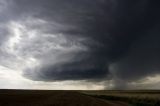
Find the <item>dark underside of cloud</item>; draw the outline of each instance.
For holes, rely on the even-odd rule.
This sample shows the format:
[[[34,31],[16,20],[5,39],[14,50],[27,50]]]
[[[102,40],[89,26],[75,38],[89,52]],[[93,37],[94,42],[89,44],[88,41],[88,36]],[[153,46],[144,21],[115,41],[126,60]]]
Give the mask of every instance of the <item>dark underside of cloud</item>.
[[[24,70],[24,76],[32,80],[49,81],[62,80],[60,81],[71,80],[103,80],[111,79],[114,80],[120,79],[126,82],[131,81],[135,81],[139,79],[144,78],[151,75],[160,74],[160,17],[159,13],[160,9],[160,1],[156,0],[132,0],[134,1],[126,0],[60,0],[15,0],[12,5],[13,5],[11,13],[16,13],[11,18],[15,20],[21,19],[29,16],[42,19],[47,21],[51,23],[55,22],[64,27],[51,28],[54,26],[50,25],[47,33],[62,33],[67,41],[63,46],[69,49],[74,46],[78,46],[87,48],[87,50],[74,51],[65,53],[57,52],[57,64],[50,59],[55,52],[53,50],[46,58],[44,57],[40,59],[40,64],[34,68],[28,68]],[[0,33],[0,38],[5,39],[2,34],[5,30]],[[56,41],[50,39],[49,42],[54,42]],[[82,38],[86,40],[78,40]]]

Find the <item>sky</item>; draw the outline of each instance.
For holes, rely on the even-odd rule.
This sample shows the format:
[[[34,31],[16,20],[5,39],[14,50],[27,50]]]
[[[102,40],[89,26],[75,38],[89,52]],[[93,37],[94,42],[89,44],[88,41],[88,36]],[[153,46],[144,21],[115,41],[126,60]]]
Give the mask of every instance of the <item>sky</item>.
[[[160,0],[103,0],[27,0],[0,0],[0,89],[40,89],[63,90],[92,90],[115,89],[160,89],[160,13],[159,15],[160,7]]]

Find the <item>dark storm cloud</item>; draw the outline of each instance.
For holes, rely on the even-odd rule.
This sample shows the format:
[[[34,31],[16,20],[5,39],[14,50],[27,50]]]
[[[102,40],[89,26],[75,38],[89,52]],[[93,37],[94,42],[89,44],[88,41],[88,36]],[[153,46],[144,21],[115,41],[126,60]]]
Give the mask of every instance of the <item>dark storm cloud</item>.
[[[51,37],[45,38],[44,36],[38,35],[36,43],[32,45],[33,41],[29,44],[22,49],[22,52],[28,53],[36,58],[40,60],[40,65],[33,68],[27,68],[24,72],[24,76],[34,80],[50,81],[59,80],[93,80],[106,79],[110,76],[112,76],[114,81],[117,86],[117,82],[125,83],[143,78],[150,75],[158,73],[160,56],[159,53],[160,45],[158,41],[160,40],[159,33],[159,14],[158,14],[160,10],[159,6],[160,2],[157,0],[136,0],[132,1],[126,0],[79,0],[33,0],[35,1],[27,0],[15,0],[12,4],[11,8],[8,13],[12,13],[12,20],[22,20],[22,24],[24,19],[32,16],[31,20],[34,18],[44,20],[49,23],[42,25],[37,24],[35,25],[27,25],[32,29],[38,29],[42,32],[39,34],[61,34],[64,36],[56,39],[51,39]],[[47,51],[47,47],[43,48],[40,46],[34,46],[38,44],[49,45],[51,48],[55,44],[59,44],[64,50],[55,48],[50,50],[45,54],[41,53],[37,54],[37,51]]]
[[[77,60],[71,60],[66,63],[62,63],[53,65],[54,64],[42,66],[37,67],[37,68],[33,71],[37,73],[34,73],[30,74],[31,70],[25,70],[28,72],[24,74],[28,76],[29,77],[31,77],[36,80],[42,80],[39,78],[50,81],[55,80],[82,80],[89,79],[96,80],[107,77],[107,73],[108,73],[106,65],[105,66],[106,62],[104,58],[99,56],[98,59],[93,56],[93,54],[91,58],[90,54],[91,55],[90,53],[88,57],[86,52],[86,54],[81,53],[83,54],[79,54],[73,58]],[[82,55],[85,55],[85,57],[82,57]],[[78,59],[76,58],[81,58],[83,59]]]
[[[118,61],[113,65],[113,69],[116,74],[117,75],[121,78],[125,80],[134,80],[145,77],[147,75],[152,75],[157,74],[159,73],[160,65],[159,67],[160,59],[160,41],[159,43],[160,39],[159,33],[160,34],[159,28],[160,26],[158,22],[158,25],[157,25],[150,30],[146,31],[145,36],[144,36],[133,43],[130,49],[131,50],[127,52],[129,53],[122,59]]]
[[[153,27],[159,18],[157,13],[159,10],[158,6],[159,2],[155,1],[140,0],[132,1],[123,0],[123,1],[110,0],[104,1],[102,0],[93,2],[89,0],[85,1],[79,1],[81,0],[73,1],[59,1],[49,1],[44,3],[43,1],[32,3],[32,5],[36,5],[35,9],[38,9],[41,13],[34,15],[52,21],[52,19],[66,26],[69,25],[76,27],[72,29],[59,29],[59,33],[60,32],[64,33],[67,38],[69,39],[75,36],[82,36],[87,37],[93,40],[93,43],[87,42],[82,42],[85,46],[89,48],[89,51],[76,54],[73,59],[79,61],[73,61],[69,60],[68,62],[62,63],[56,65],[47,65],[37,68],[35,76],[38,76],[39,80],[75,80],[84,79],[105,78],[109,74],[108,67],[113,63],[117,65],[116,76],[128,80],[133,75],[133,79],[141,78],[155,71],[146,67],[144,69],[140,70],[142,66],[149,65],[150,68],[150,64],[148,59],[146,63],[140,64],[136,62],[139,61],[141,56],[137,57],[138,58],[135,62],[132,60],[130,55],[136,51],[140,54],[143,52],[139,50],[132,50],[132,44],[133,45],[139,42],[137,48],[145,42],[144,38],[147,36],[145,32]],[[27,75],[31,77],[33,76],[29,74],[31,70],[27,70]],[[127,58],[128,62],[120,62]],[[146,49],[149,49],[145,43]],[[94,42],[98,42],[98,44],[94,44]],[[151,52],[147,52],[148,56]],[[127,63],[132,65],[134,66],[127,65]],[[136,72],[134,75],[132,72]],[[152,49],[154,47],[149,47]]]

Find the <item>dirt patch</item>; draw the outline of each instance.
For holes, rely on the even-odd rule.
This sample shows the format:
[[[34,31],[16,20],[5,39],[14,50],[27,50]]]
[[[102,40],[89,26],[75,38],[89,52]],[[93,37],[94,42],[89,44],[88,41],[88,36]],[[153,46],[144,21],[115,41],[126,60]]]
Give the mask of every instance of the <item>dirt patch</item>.
[[[11,91],[0,91],[0,106],[129,106],[122,103],[106,101],[96,98],[85,95],[75,91],[30,91],[18,91],[15,90]]]

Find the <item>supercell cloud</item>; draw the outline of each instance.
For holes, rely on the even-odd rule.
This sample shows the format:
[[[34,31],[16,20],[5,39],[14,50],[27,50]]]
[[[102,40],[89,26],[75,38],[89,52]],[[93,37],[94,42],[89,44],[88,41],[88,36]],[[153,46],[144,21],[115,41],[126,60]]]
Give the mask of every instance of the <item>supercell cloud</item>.
[[[118,89],[124,88],[130,88],[129,83],[133,82],[135,83],[142,79],[160,74],[160,30],[160,17],[159,13],[160,9],[160,2],[157,0],[133,0],[135,1],[122,0],[57,0],[0,0],[0,66],[8,68],[18,73],[21,73],[21,77],[35,81],[53,82],[58,81],[79,81],[96,82],[111,81],[113,86]],[[107,86],[106,82],[103,86]],[[1,72],[5,73],[2,69]]]

